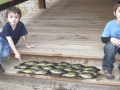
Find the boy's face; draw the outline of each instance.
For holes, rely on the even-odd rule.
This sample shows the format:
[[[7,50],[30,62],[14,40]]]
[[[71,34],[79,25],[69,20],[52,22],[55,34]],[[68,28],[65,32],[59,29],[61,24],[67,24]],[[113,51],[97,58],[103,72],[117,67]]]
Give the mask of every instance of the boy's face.
[[[114,10],[114,14],[116,17],[117,21],[119,21],[120,23],[120,8],[119,6],[116,10],[115,12]]]
[[[7,19],[11,26],[16,26],[20,19],[20,17],[18,13],[16,13],[11,12],[7,14],[9,15],[8,16]]]

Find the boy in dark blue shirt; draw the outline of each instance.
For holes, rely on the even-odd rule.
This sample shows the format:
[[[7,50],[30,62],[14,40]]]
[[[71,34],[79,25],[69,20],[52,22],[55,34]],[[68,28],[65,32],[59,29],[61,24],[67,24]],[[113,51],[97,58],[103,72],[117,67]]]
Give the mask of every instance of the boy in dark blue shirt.
[[[3,58],[7,58],[11,53],[13,51],[15,55],[15,58],[18,58],[20,61],[21,63],[21,56],[20,54],[17,50],[15,46],[18,42],[21,36],[24,42],[26,47],[30,49],[34,47],[34,45],[29,45],[28,43],[25,35],[29,34],[28,33],[24,25],[20,20],[21,16],[21,12],[19,8],[15,7],[11,7],[7,9],[6,13],[6,17],[8,21],[9,22],[5,24],[1,33],[0,34],[0,72],[4,72],[4,70],[1,64],[2,64],[2,60]]]
[[[113,63],[115,62],[115,55],[117,52],[120,53],[120,0],[119,3],[118,1],[114,7],[114,16],[116,16],[116,19],[109,21],[106,25],[102,34],[102,35],[101,39],[103,43],[107,43],[106,44],[104,47],[104,56],[102,64],[103,71],[104,69],[105,77],[108,79],[112,79],[114,78],[114,74],[113,76],[112,71],[114,67]],[[118,68],[119,70],[119,66],[120,66],[119,64]]]

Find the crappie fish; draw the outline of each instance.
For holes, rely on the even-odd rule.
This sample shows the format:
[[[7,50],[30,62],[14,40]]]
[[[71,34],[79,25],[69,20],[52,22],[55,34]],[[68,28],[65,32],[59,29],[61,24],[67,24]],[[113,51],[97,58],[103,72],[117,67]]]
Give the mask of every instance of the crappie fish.
[[[98,77],[96,76],[101,75],[96,71],[87,71],[85,70],[81,73],[90,73],[94,75],[94,77]]]
[[[50,64],[50,62],[46,61],[40,61],[34,66],[41,66],[42,67],[48,65],[46,64]]]
[[[80,69],[73,69],[74,72],[81,74],[83,71]]]
[[[100,69],[94,66],[87,66],[87,68],[94,68],[96,71],[100,71]]]
[[[61,75],[64,77],[68,77],[69,78],[78,76],[77,75],[77,73],[75,72],[68,72]]]
[[[30,68],[37,70],[41,70],[43,68],[40,66],[33,66]]]
[[[72,67],[76,69],[81,69],[85,67],[86,66],[84,66],[81,64],[73,64]]]
[[[83,72],[84,70],[87,71],[100,71],[100,70],[96,68],[91,66],[89,66],[82,68]]]
[[[45,61],[39,61],[39,63],[43,63],[46,64],[51,62]]]
[[[50,70],[55,68],[52,66],[44,66],[43,69],[46,70]]]
[[[61,69],[65,69],[67,67],[64,65],[57,65],[53,67],[56,67],[54,68]]]
[[[94,78],[94,75],[90,73],[83,73],[79,74],[79,76],[85,79],[90,79]]]
[[[42,70],[35,71],[34,74],[39,75],[44,75],[48,73],[48,71],[46,70],[40,69]]]
[[[36,70],[30,69],[25,69],[21,71],[18,71],[18,73],[22,73],[31,74]]]
[[[26,69],[32,67],[29,65],[21,64],[17,66],[14,66],[15,69]]]
[[[52,69],[49,71],[53,74],[61,74],[65,73],[65,71],[61,69]]]
[[[24,64],[29,65],[34,65],[38,63],[37,61],[27,61],[29,62],[25,62]]]
[[[55,63],[47,63],[43,66],[54,66],[58,64]]]
[[[68,67],[63,70],[67,71],[71,71],[75,70],[71,67]]]
[[[58,65],[62,65],[66,66],[71,65],[69,63],[65,62],[62,62],[58,63]]]

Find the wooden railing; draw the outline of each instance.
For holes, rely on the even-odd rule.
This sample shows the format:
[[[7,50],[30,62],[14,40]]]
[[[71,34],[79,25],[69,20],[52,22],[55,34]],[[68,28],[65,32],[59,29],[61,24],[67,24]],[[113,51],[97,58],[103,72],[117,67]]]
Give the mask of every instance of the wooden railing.
[[[4,3],[0,4],[0,11],[4,10],[12,6],[19,4],[23,2],[24,2],[29,0],[10,0]],[[40,8],[46,8],[45,0],[38,0],[39,9]]]
[[[12,0],[8,1],[4,3],[0,4],[0,11],[4,10],[10,7],[21,3],[26,1],[28,0]]]

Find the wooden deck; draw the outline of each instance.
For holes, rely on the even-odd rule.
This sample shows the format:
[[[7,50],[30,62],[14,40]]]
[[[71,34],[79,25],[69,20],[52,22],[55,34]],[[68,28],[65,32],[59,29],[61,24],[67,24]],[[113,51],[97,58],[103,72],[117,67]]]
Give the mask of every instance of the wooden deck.
[[[118,0],[92,0],[88,1],[82,0],[51,0],[51,2],[47,3],[47,9],[34,10],[34,11],[26,15],[21,19],[25,24],[29,33],[29,35],[27,35],[28,40],[30,44],[35,44],[36,48],[29,50],[25,48],[23,43],[21,40],[17,46],[17,47],[21,54],[39,55],[50,56],[55,56],[70,57],[85,58],[89,58],[102,59],[103,57],[103,48],[104,44],[101,41],[101,35],[106,23],[111,20],[114,19],[113,13],[113,9],[114,5],[117,1]]]
[[[111,20],[114,19],[113,13],[113,9],[114,5],[117,1],[118,0],[87,0],[89,1],[83,0],[52,0],[46,5],[47,9],[34,10],[34,11],[22,17],[21,21],[23,21],[24,22],[29,33],[27,36],[27,38],[30,44],[34,44],[36,47],[30,50],[25,47],[23,42],[21,39],[17,46],[16,46],[19,52],[25,55],[22,55],[22,61],[39,60],[47,60],[53,62],[59,62],[63,61],[71,63],[80,63],[85,65],[85,66],[89,65],[93,65],[99,67],[101,70],[101,66],[103,55],[103,48],[104,44],[101,41],[101,35],[105,26],[106,23]],[[35,78],[41,78],[47,80],[54,80],[61,81],[74,82],[89,83],[94,84],[115,85],[120,85],[119,80],[120,74],[117,69],[117,65],[119,64],[120,57],[117,57],[117,61],[115,65],[115,69],[113,72],[116,76],[114,80],[108,80],[103,77],[98,78],[91,80],[92,79],[87,80],[83,80],[71,78],[61,78],[57,77],[40,75],[38,76],[23,75],[16,73],[14,66],[18,65],[20,63],[13,57],[15,56],[11,56],[11,57],[3,62],[3,65],[6,71],[3,75],[6,74],[6,75],[19,76],[23,76]]]

